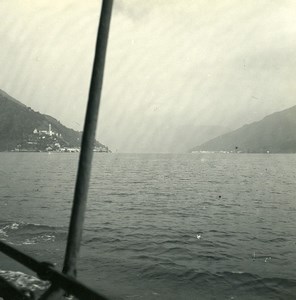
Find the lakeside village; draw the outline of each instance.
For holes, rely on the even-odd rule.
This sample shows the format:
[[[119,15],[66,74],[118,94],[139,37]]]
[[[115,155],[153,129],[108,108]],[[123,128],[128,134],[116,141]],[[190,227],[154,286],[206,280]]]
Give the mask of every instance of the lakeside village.
[[[54,132],[52,129],[51,124],[49,124],[48,130],[38,130],[36,127],[32,133],[23,138],[23,141],[16,146],[15,149],[11,150],[13,152],[59,152],[61,153],[66,152],[71,153],[80,152],[80,147],[71,145],[69,142],[65,141],[61,133]],[[107,153],[112,152],[108,148],[103,145],[99,147],[95,146],[93,152],[103,152]],[[77,142],[79,142],[79,138],[77,138]]]

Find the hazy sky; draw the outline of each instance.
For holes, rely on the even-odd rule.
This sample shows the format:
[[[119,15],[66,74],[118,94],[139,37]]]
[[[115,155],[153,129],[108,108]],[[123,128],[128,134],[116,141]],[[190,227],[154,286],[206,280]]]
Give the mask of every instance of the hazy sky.
[[[169,151],[177,131],[180,143],[193,139],[194,130],[206,125],[234,128],[259,119],[268,114],[295,105],[296,85],[296,1],[280,0],[172,0],[168,1],[162,0],[115,0],[111,26],[97,139],[109,146],[113,151],[133,152],[150,151],[158,152]],[[35,110],[52,115],[68,126],[77,129],[82,129],[91,71],[101,1],[89,0],[63,0],[59,1],[45,0],[0,0],[0,88]]]

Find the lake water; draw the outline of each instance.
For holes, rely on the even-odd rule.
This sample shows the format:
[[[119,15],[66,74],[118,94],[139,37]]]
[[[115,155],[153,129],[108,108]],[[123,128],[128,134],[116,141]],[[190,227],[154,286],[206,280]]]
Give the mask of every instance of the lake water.
[[[85,283],[113,299],[157,299],[161,300],[190,299],[296,299],[296,155],[218,154],[104,154],[96,153],[94,157],[88,205],[78,276]],[[57,268],[61,270],[79,154],[15,153],[0,153],[0,238],[41,260],[49,260],[57,263]],[[1,254],[0,265],[1,270],[26,270]]]

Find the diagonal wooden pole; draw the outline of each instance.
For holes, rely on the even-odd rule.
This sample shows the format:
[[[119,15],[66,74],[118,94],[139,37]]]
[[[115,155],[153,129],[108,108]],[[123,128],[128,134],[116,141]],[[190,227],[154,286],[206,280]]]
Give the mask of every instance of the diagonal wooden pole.
[[[101,15],[98,33],[96,48],[93,68],[87,108],[84,127],[78,171],[72,210],[65,258],[63,272],[69,275],[76,276],[76,267],[82,235],[83,227],[88,191],[93,153],[93,149],[95,141],[95,137],[102,87],[106,52],[111,15],[113,0],[103,0]]]
[[[98,116],[102,87],[104,71],[106,53],[109,30],[110,25],[113,0],[103,0],[99,25],[94,61],[91,81],[87,108],[84,126],[80,156],[72,210],[68,235],[66,251],[64,262],[63,272],[74,277],[76,276],[77,270],[77,263],[82,235],[83,227],[88,191],[93,153]],[[44,299],[48,300],[53,299],[58,299],[57,295],[49,298],[47,294]],[[50,290],[48,294],[52,294]]]

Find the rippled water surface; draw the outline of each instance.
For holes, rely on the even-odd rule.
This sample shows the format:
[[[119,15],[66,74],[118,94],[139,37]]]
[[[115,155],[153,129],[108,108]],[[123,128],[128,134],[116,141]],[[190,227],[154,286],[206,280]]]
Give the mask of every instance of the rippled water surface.
[[[185,154],[181,155],[157,154],[98,154],[94,156],[87,214],[79,267],[79,279],[114,299],[296,299],[296,155],[214,154]],[[14,153],[0,153],[0,238],[12,244],[42,260],[50,260],[57,263],[57,268],[61,268],[62,263],[78,159],[78,154]],[[0,255],[1,270],[26,270]]]

